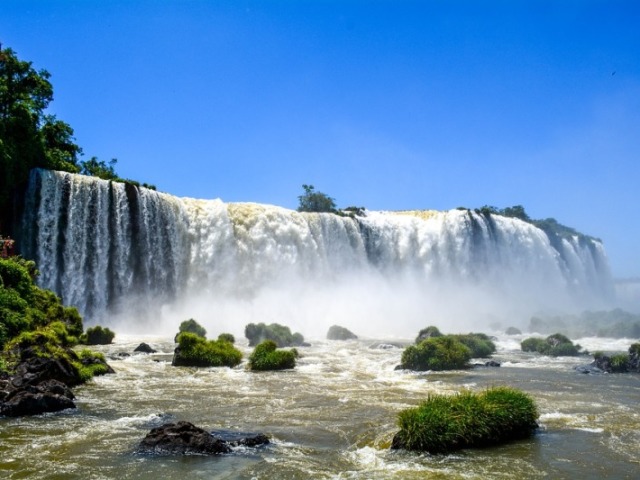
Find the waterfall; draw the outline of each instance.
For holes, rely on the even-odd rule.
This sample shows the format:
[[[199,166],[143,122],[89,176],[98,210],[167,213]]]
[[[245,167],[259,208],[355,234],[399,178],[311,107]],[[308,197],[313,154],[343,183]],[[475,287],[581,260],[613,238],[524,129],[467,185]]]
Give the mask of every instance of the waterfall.
[[[312,291],[316,303],[304,305],[334,319],[340,306],[346,316],[366,318],[375,315],[410,316],[426,325],[437,304],[448,303],[450,308],[443,315],[452,317],[454,310],[494,315],[493,306],[503,303],[534,309],[605,303],[614,289],[602,243],[583,237],[550,241],[545,232],[521,220],[463,210],[446,211],[368,212],[366,216],[353,218],[324,213],[301,213],[270,205],[181,198],[135,186],[61,172],[36,170],[31,173],[25,204],[22,245],[23,255],[36,261],[40,271],[39,284],[58,293],[67,304],[75,305],[89,321],[105,321],[112,315],[132,315],[186,302],[187,297],[218,306],[237,298],[265,311],[264,292],[278,292],[269,305],[279,306],[265,321],[279,321],[284,307],[292,308]]]

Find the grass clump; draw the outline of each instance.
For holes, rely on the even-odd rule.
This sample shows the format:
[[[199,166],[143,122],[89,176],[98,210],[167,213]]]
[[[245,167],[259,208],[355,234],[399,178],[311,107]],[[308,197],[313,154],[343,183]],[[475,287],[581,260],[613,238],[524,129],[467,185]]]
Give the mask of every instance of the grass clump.
[[[453,336],[447,336],[433,337],[423,340],[417,345],[411,345],[404,350],[401,361],[401,368],[419,371],[436,370],[434,371],[444,370],[459,369],[467,367],[468,363],[472,356],[471,350],[465,345]]]
[[[194,333],[186,332],[178,334],[178,344],[173,357],[172,365],[177,366],[212,367],[223,367],[221,366],[233,367],[237,366],[242,361],[242,353],[230,342],[226,340],[208,340]]]
[[[81,335],[80,339],[80,343],[87,345],[107,345],[112,343],[115,333],[108,328],[97,325],[93,327],[87,329],[85,333]]]
[[[251,323],[245,326],[245,336],[249,341],[249,346],[255,346],[267,339],[276,343],[277,347],[301,346],[304,342],[304,338],[302,334],[298,333],[292,333],[289,327],[274,323],[267,325],[264,323],[257,324]]]
[[[437,327],[432,325],[420,330],[418,335],[415,340],[415,344],[419,344],[423,340],[434,337],[439,337],[444,336]]]
[[[544,355],[555,356],[574,356],[578,355],[581,348],[579,345],[574,345],[569,338],[559,333],[556,333],[545,338],[531,337],[526,339],[521,342],[521,350],[527,352],[537,352]]]
[[[530,396],[516,389],[505,387],[493,387],[479,394],[464,392],[453,396],[439,395],[431,395],[420,406],[400,412],[398,419],[400,430],[393,439],[392,447],[434,453],[447,453],[465,448],[485,447],[531,436],[537,427],[538,410]]]
[[[278,350],[275,342],[271,340],[265,340],[256,346],[249,358],[249,369],[259,371],[293,369],[295,366],[295,360],[298,355],[298,351],[294,349],[288,350]]]

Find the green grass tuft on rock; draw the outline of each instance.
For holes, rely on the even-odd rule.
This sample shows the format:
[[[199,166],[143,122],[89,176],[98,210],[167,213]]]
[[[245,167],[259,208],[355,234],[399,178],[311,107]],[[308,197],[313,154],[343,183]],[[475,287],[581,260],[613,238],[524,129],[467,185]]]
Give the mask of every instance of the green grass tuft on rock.
[[[184,332],[178,335],[178,344],[173,358],[172,365],[177,366],[212,367],[222,367],[220,366],[234,367],[241,363],[242,357],[242,353],[230,342],[226,340],[208,340],[194,333]]]
[[[433,453],[447,453],[465,448],[486,447],[531,436],[537,427],[538,412],[535,403],[529,395],[513,388],[505,387],[493,387],[481,393],[464,392],[452,396],[440,395],[431,395],[420,406],[401,411],[397,420],[400,430],[393,439],[392,447]]]
[[[448,336],[431,337],[421,341],[418,345],[411,345],[404,350],[401,360],[401,368],[406,369],[420,371],[435,370],[433,371],[448,370],[466,368],[472,356],[471,350],[457,339],[453,336],[447,335]]]
[[[265,340],[256,346],[249,359],[249,369],[257,371],[293,369],[295,366],[295,360],[299,353],[295,349],[287,350],[277,349],[276,343],[271,340]]]

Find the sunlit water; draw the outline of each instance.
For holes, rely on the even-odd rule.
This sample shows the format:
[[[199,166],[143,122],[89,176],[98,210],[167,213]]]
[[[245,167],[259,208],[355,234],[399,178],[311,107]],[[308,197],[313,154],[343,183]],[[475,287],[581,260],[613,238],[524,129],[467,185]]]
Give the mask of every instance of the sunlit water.
[[[76,390],[78,410],[28,418],[0,419],[0,478],[111,479],[145,478],[268,479],[328,478],[335,479],[488,479],[541,479],[637,479],[640,475],[640,376],[636,374],[581,375],[572,369],[591,360],[587,357],[555,359],[519,352],[519,337],[501,338],[495,359],[503,363],[502,368],[481,368],[443,373],[418,373],[393,370],[400,360],[402,348],[370,348],[380,342],[362,340],[345,342],[315,341],[312,347],[300,349],[302,355],[294,371],[258,373],[247,372],[244,363],[236,368],[172,368],[172,338],[117,337],[114,345],[100,348],[109,356],[132,351],[143,340],[158,350],[158,354],[142,354],[110,361],[117,373],[99,378]],[[493,385],[511,385],[532,394],[541,412],[539,432],[531,439],[488,449],[468,450],[444,457],[389,450],[399,410],[416,405],[431,392],[455,392],[465,388],[477,391]],[[274,442],[265,448],[240,450],[220,457],[188,456],[149,456],[136,453],[137,444],[153,426],[184,419],[204,428],[267,433]],[[585,338],[578,341],[589,350],[626,349],[631,342]],[[250,350],[242,340],[239,345],[247,357]]]

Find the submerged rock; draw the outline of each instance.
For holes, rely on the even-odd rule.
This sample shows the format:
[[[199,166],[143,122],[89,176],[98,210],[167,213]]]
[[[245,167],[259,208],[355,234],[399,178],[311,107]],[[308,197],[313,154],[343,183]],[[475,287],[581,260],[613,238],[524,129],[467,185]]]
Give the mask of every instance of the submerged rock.
[[[134,352],[147,353],[156,353],[157,351],[151,347],[151,346],[144,342],[134,349]]]
[[[269,443],[267,435],[259,434],[240,438],[230,441],[220,438],[205,430],[185,421],[180,421],[176,423],[169,423],[152,429],[140,443],[139,448],[139,453],[191,455],[189,454],[212,455],[230,453],[233,446],[244,446],[253,447]]]

